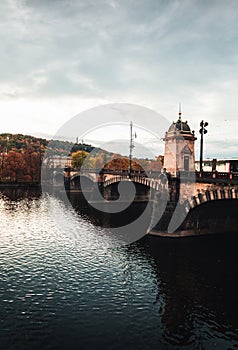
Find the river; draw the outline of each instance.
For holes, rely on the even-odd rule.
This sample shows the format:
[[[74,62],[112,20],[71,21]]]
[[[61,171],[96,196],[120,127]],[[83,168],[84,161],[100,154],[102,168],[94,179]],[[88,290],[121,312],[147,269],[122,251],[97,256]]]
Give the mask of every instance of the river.
[[[0,216],[1,220],[0,243],[0,348],[4,350],[61,349],[133,349],[137,350],[142,349],[238,349],[238,288],[236,282],[238,271],[238,236],[229,234],[184,238],[169,238],[147,237],[128,245],[114,246],[107,242],[101,222],[95,222],[86,209],[74,208],[54,195],[44,194],[36,190],[2,190],[0,194]]]

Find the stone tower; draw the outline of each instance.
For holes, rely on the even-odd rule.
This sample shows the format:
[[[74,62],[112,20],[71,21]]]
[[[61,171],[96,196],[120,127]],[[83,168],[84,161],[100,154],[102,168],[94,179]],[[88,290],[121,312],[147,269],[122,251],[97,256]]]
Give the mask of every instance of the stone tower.
[[[180,171],[195,171],[194,152],[194,143],[196,139],[193,131],[191,131],[187,121],[182,121],[181,116],[182,114],[180,109],[179,111],[179,117],[177,121],[172,123],[165,135],[164,142],[165,140],[164,165],[166,171],[170,173],[174,176],[178,176]]]

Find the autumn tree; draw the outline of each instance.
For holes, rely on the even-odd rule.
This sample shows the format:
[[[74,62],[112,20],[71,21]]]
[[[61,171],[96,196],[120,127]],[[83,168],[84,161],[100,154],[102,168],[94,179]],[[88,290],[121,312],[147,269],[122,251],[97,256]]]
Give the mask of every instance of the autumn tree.
[[[161,171],[162,167],[163,169],[164,160],[164,156],[160,155],[157,158],[156,156],[156,160],[151,161],[151,170],[156,171]]]
[[[29,148],[23,153],[24,161],[25,161],[24,178],[26,182],[40,182],[41,170],[42,158],[42,154],[39,150],[38,152],[33,149],[34,148]]]
[[[71,163],[73,168],[77,169],[81,168],[82,165],[84,161],[87,157],[88,156],[88,152],[79,150],[80,151],[74,152],[72,153],[71,158]]]
[[[23,173],[25,165],[24,159],[22,154],[18,152],[13,151],[9,151],[9,153],[4,155],[3,164],[3,178],[8,179],[12,182],[21,181],[23,180]]]
[[[107,163],[105,164],[104,169],[109,169],[113,171],[118,170],[128,170],[129,166],[129,159],[125,157],[123,157],[116,155],[116,157],[114,156],[115,158],[112,159]]]

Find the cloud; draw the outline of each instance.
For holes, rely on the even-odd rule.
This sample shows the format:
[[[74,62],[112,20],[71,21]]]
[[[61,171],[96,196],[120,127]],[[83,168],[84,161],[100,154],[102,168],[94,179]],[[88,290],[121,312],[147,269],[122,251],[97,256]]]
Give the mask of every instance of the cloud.
[[[146,0],[78,0],[7,0],[0,3],[0,38],[1,42],[0,53],[0,94],[5,102],[0,103],[0,107],[6,116],[14,118],[12,111],[6,101],[15,99],[14,104],[22,108],[20,115],[34,115],[36,126],[41,127],[40,116],[35,117],[35,110],[43,103],[46,116],[49,102],[48,117],[58,123],[57,115],[62,114],[61,120],[69,118],[69,112],[78,109],[75,114],[82,110],[82,106],[93,107],[94,103],[113,102],[125,102],[141,104],[154,109],[166,116],[171,121],[176,119],[178,101],[182,102],[184,116],[197,132],[200,119],[207,118],[213,124],[226,118],[235,118],[236,106],[238,47],[237,37],[238,29],[238,12],[236,0],[209,2],[182,0],[168,1]],[[73,104],[74,108],[64,108],[65,114],[57,110],[57,106],[68,104]],[[224,125],[225,132],[235,132]],[[30,110],[34,104],[34,110]]]

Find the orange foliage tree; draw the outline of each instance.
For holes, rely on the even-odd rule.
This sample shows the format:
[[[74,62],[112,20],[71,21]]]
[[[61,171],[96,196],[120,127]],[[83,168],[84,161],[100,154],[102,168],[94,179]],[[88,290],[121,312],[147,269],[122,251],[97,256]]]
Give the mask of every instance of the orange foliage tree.
[[[10,151],[6,154],[7,153],[1,153],[0,164],[0,180],[7,182],[40,182],[41,169],[42,157],[41,152],[38,152],[30,148],[21,152],[14,151]]]

